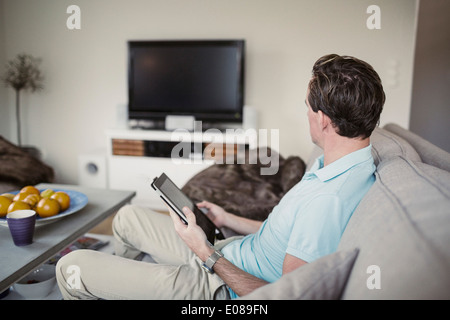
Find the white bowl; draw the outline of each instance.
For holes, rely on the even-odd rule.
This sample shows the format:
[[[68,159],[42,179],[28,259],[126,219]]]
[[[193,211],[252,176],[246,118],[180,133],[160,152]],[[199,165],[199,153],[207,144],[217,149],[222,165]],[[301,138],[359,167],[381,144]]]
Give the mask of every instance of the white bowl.
[[[38,268],[33,271],[25,277],[20,280],[13,285],[14,290],[25,298],[30,299],[40,299],[44,298],[52,291],[54,287],[56,282],[55,269],[54,265],[43,264]]]

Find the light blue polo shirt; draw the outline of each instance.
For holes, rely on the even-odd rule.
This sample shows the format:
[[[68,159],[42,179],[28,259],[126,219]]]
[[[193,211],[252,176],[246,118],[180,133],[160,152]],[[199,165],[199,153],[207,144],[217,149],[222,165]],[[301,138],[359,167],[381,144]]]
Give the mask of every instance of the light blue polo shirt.
[[[323,155],[316,160],[310,171],[306,172],[301,181],[290,190],[273,210],[257,232],[230,243],[221,250],[225,258],[241,269],[255,276],[270,282],[274,282],[282,276],[282,266],[286,254],[290,254],[307,262],[311,262],[323,256],[335,252],[343,232],[354,210],[375,181],[374,172],[376,168],[371,153],[371,144],[368,147],[358,150],[339,159],[324,167],[323,162]],[[230,289],[231,297],[236,298],[236,294]]]

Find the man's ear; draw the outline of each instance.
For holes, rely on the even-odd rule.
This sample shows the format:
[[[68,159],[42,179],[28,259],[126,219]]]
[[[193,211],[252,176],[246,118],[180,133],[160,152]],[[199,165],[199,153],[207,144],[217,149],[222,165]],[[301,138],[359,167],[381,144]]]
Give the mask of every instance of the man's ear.
[[[325,114],[320,110],[318,110],[318,118],[319,124],[323,131],[327,129],[331,128],[331,119]]]

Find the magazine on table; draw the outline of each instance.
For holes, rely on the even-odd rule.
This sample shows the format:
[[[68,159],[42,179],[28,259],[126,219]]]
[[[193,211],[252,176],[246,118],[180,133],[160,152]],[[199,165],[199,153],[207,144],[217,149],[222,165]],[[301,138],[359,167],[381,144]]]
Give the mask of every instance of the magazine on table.
[[[83,249],[97,250],[103,247],[109,243],[109,241],[105,241],[89,236],[83,236],[79,238],[74,242],[63,250],[47,261],[47,264],[56,264],[60,258],[61,258],[65,255],[76,250]]]

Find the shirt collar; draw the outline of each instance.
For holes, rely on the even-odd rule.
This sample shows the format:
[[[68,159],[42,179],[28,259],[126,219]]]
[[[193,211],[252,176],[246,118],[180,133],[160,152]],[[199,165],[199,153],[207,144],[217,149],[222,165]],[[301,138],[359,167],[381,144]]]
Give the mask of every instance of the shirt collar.
[[[314,175],[322,181],[326,181],[331,179],[346,171],[352,167],[361,163],[368,160],[372,159],[371,148],[371,143],[366,147],[353,152],[335,161],[324,167],[323,165],[324,159],[324,154],[317,158],[310,170],[305,174],[310,175]]]

